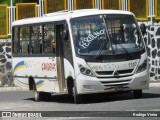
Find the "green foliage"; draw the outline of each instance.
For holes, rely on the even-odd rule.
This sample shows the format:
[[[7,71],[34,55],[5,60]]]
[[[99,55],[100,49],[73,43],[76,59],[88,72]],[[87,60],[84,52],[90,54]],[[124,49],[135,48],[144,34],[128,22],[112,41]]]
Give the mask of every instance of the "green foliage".
[[[10,5],[10,0],[0,0],[0,4],[6,4]]]
[[[38,3],[40,1],[38,0],[13,0],[13,4],[15,7],[16,3],[31,3],[35,2]],[[10,5],[11,0],[0,0],[0,4],[6,4]]]

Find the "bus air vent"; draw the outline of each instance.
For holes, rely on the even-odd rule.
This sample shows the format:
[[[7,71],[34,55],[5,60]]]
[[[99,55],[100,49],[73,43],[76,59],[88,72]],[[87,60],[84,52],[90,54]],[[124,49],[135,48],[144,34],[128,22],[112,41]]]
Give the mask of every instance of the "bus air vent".
[[[107,87],[108,86],[123,86],[129,84],[131,81],[131,79],[126,79],[128,80],[124,80],[114,81],[101,81],[102,84]]]
[[[133,69],[129,69],[125,70],[117,70],[117,72],[119,75],[122,74],[128,74],[133,72]],[[97,71],[95,72],[99,75],[112,75],[114,71]]]

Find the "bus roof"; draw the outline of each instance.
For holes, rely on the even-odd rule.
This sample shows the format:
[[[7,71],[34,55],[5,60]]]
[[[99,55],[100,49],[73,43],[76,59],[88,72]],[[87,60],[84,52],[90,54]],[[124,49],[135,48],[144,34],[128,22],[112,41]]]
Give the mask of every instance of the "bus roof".
[[[80,9],[82,10],[66,11],[60,11],[47,14],[43,15],[45,16],[40,17],[36,17],[23,19],[15,21],[12,24],[12,26],[23,25],[31,24],[42,23],[50,22],[54,21],[58,21],[67,20],[67,19],[79,17],[91,15],[102,14],[126,14],[131,15],[132,13],[127,11],[117,10],[106,10],[90,9]]]

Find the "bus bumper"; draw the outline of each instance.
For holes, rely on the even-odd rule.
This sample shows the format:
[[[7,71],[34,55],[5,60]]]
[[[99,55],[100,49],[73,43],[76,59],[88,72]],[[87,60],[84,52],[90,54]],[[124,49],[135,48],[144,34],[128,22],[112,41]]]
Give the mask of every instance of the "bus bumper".
[[[111,92],[126,91],[142,89],[149,89],[149,79],[150,79],[148,70],[145,70],[145,71],[135,74],[131,76],[115,78],[100,78],[88,76],[82,75],[84,74],[79,74],[76,78],[77,93],[80,94],[100,93],[107,92]]]

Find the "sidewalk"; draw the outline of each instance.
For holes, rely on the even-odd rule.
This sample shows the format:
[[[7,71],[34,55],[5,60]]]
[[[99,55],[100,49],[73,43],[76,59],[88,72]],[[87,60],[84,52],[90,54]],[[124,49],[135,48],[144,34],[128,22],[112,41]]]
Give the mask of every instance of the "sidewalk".
[[[26,89],[19,87],[0,87],[0,92],[13,91],[28,91],[28,89]],[[160,82],[154,82],[150,83],[149,87],[152,88],[156,88],[156,87],[160,88]]]

